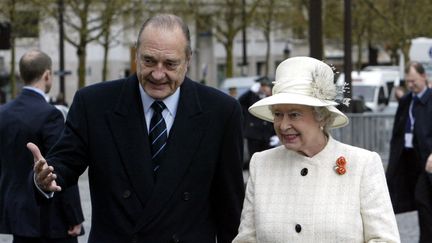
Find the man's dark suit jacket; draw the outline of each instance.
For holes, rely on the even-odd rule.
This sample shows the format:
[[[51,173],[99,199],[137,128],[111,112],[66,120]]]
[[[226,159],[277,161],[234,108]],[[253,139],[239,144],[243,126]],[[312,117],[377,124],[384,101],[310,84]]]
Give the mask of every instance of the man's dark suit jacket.
[[[409,176],[415,173],[414,169],[417,168],[414,164],[420,162],[421,173],[425,173],[425,163],[432,150],[432,90],[428,88],[421,98],[419,102],[415,107],[415,121],[413,135],[413,142],[414,150],[418,157],[419,161],[415,161],[415,157],[408,161],[401,159],[404,148],[404,141],[406,123],[409,118],[409,108],[412,98],[411,92],[401,98],[395,117],[394,125],[392,135],[389,162],[386,174],[389,190],[392,200],[394,211],[399,213],[416,210],[415,200],[412,196],[415,189],[416,181],[411,181],[419,177]],[[429,202],[431,199],[427,199]]]
[[[258,140],[266,142],[268,145],[270,142],[270,138],[276,134],[273,127],[273,123],[263,120],[251,114],[248,110],[250,106],[261,99],[258,94],[250,90],[239,97],[239,102],[242,107],[244,119],[244,134],[245,138]],[[267,146],[270,148],[270,145]]]
[[[167,147],[161,160],[156,182],[154,182],[148,137],[137,77],[134,75],[126,79],[101,83],[81,89],[76,93],[69,112],[65,130],[62,137],[49,154],[47,158],[48,163],[54,166],[58,176],[57,183],[64,187],[75,183],[80,175],[88,168],[90,189],[92,204],[92,224],[89,239],[90,243],[147,242],[174,242],[213,243],[217,237],[219,243],[230,243],[237,233],[244,194],[244,184],[242,176],[242,160],[243,150],[241,126],[241,110],[237,101],[217,90],[197,83],[186,78],[180,88],[181,91],[176,116],[167,141]]]
[[[33,157],[31,153],[26,147],[26,143],[32,142],[39,146],[42,154],[46,154],[60,136],[65,123],[61,112],[51,105],[47,103],[42,95],[27,89],[23,89],[22,93],[13,101],[0,107],[0,233],[29,237],[63,238],[68,236],[67,231],[70,226],[77,225],[83,221],[83,217],[78,189],[76,185],[57,195],[54,199],[42,203],[36,202],[35,189],[29,181],[33,179]]]

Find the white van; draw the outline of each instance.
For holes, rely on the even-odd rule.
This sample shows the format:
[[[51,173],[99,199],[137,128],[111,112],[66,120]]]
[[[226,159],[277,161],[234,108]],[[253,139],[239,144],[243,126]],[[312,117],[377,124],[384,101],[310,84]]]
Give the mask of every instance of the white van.
[[[357,100],[364,99],[365,105],[369,108],[374,112],[380,112],[384,110],[389,103],[391,92],[394,86],[398,86],[400,82],[400,75],[398,70],[382,70],[360,71],[353,71],[351,76],[352,78],[352,91],[351,89],[352,98]],[[337,84],[339,86],[343,86],[345,78],[343,73],[338,77]]]
[[[235,89],[235,94],[231,94],[233,95],[237,98],[250,89],[256,82],[260,77],[261,76],[243,76],[239,77],[234,77],[228,78],[222,81],[222,82],[219,89],[228,94],[230,93],[230,89]]]
[[[430,84],[432,85],[432,38],[420,37],[411,40],[411,45],[409,51],[409,56],[410,60],[415,61],[422,63],[425,69],[429,83]]]

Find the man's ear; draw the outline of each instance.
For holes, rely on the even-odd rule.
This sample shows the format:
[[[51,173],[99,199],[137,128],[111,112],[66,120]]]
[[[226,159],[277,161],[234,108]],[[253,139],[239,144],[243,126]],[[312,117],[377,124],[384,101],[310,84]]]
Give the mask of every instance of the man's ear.
[[[52,75],[51,72],[51,70],[47,70],[43,73],[42,77],[42,81],[43,80],[46,82],[50,80],[50,76]]]

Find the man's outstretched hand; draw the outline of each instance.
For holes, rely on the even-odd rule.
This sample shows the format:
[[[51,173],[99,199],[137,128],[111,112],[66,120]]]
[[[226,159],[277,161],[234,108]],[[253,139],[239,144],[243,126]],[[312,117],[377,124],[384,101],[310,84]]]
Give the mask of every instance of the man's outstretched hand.
[[[45,159],[41,154],[39,148],[35,144],[31,143],[27,143],[27,148],[32,152],[34,159],[34,165],[35,181],[38,187],[44,191],[49,192],[56,192],[61,191],[61,187],[57,185],[55,180],[57,177],[52,166],[48,166],[48,165]]]

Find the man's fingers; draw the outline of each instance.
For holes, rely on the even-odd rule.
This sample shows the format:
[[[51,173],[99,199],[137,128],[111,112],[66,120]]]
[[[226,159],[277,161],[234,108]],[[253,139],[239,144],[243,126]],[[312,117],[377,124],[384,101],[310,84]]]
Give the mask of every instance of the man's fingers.
[[[32,152],[34,159],[35,162],[39,160],[40,160],[44,159],[38,147],[33,143],[29,142],[28,144],[27,142],[27,148]]]
[[[52,166],[48,166],[47,162],[46,161],[40,152],[39,148],[34,144],[32,143],[27,143],[27,148],[32,152],[34,159],[35,164],[34,162],[35,181],[39,188],[45,191],[49,191],[53,192],[57,191],[61,191],[61,187],[57,185],[56,181],[55,181],[57,177]]]
[[[44,169],[49,170],[48,166],[45,160],[43,159],[39,160],[37,160],[34,164],[34,171],[39,174],[40,173],[42,173]]]

